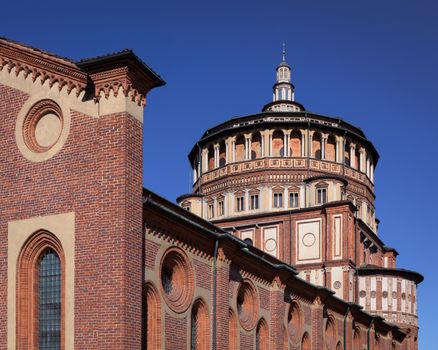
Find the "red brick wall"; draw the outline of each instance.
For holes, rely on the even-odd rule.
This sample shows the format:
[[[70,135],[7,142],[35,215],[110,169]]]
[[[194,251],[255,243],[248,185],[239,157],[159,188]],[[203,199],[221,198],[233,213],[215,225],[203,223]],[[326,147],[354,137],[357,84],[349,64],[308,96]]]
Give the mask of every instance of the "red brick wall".
[[[25,159],[18,150],[15,140],[15,125],[17,115],[27,96],[19,91],[0,85],[0,113],[2,120],[0,127],[0,144],[4,161],[0,163],[2,194],[0,201],[2,212],[0,219],[0,261],[4,262],[0,268],[0,277],[6,281],[7,267],[7,221],[74,211],[76,216],[75,231],[75,347],[93,349],[106,348],[110,345],[112,349],[139,348],[141,343],[141,280],[142,150],[142,125],[126,113],[93,118],[71,110],[71,123],[69,136],[61,151],[48,161],[33,163]],[[1,283],[0,291],[0,348],[6,348],[6,283]]]
[[[165,318],[165,330],[166,338],[165,343],[166,349],[179,350],[183,350],[187,349],[187,327],[189,326],[186,317],[180,318],[173,317],[166,313]]]

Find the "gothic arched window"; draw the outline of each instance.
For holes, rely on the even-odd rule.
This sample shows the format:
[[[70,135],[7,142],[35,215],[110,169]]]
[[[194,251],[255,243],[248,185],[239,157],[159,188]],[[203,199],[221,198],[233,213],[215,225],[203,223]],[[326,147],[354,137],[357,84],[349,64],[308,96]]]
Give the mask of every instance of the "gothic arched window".
[[[53,350],[61,348],[61,263],[58,254],[52,249],[48,247],[41,255],[38,262],[38,275],[37,279],[38,289],[37,317],[38,331],[38,350]]]
[[[144,294],[145,302],[145,328],[146,337],[145,335],[146,344],[145,349],[148,350],[161,349],[161,310],[160,299],[158,293],[155,288],[149,282],[146,286]]]
[[[46,231],[39,231],[30,237],[21,251],[18,262],[17,317],[17,344],[18,348],[45,350],[64,350],[64,295],[65,267],[63,250],[60,242],[55,236]]]
[[[192,309],[191,322],[191,350],[208,350],[210,346],[209,343],[210,332],[209,331],[209,316],[207,308],[205,304],[202,300],[198,299],[194,304]]]

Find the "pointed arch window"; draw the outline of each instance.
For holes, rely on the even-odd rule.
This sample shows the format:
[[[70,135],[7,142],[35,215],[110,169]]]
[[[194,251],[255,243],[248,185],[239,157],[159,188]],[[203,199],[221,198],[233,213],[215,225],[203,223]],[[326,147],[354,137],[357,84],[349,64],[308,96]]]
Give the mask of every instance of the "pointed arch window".
[[[17,348],[25,348],[43,350],[64,350],[64,306],[65,263],[64,254],[61,244],[57,238],[48,231],[39,231],[30,237],[21,251],[18,262],[17,317]]]
[[[145,301],[145,331],[146,335],[145,337],[146,343],[145,350],[152,350],[161,348],[161,308],[159,295],[155,287],[151,283],[147,283],[145,289],[144,295]]]
[[[256,333],[256,350],[268,350],[269,346],[269,337],[268,328],[266,323],[264,319],[261,319],[258,324],[257,326]]]
[[[198,299],[194,304],[192,311],[191,318],[191,350],[208,350],[210,346],[209,343],[209,338],[210,334],[209,327],[209,316],[208,311],[206,305],[202,300]]]
[[[38,297],[37,319],[38,325],[38,350],[56,350],[61,348],[61,263],[58,254],[52,249],[48,247],[41,255],[38,264]]]

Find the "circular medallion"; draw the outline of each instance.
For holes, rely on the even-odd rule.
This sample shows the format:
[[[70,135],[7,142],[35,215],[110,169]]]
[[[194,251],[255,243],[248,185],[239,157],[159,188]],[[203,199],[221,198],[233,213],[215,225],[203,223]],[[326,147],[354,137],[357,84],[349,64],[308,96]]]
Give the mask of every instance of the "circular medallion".
[[[335,281],[333,285],[335,289],[340,289],[341,287],[342,286],[340,281]]]
[[[43,148],[47,148],[52,146],[58,139],[62,130],[62,122],[59,117],[59,116],[53,113],[48,113],[41,117],[36,124],[35,129],[35,140],[38,145]]]
[[[308,233],[303,236],[302,241],[303,245],[307,247],[311,247],[315,243],[316,239],[315,235],[312,233]]]
[[[397,298],[397,294],[394,290],[394,292],[392,292],[392,298],[395,299]]]
[[[361,298],[365,298],[366,296],[366,291],[365,290],[361,290],[359,294],[359,295]]]
[[[51,99],[45,99],[35,100],[35,98],[26,102],[22,108],[17,119],[15,132],[17,145],[22,154],[29,160],[34,162],[38,162],[46,160],[52,157],[61,150],[68,137],[70,124],[70,111],[66,108],[61,108],[59,104]]]
[[[376,291],[371,291],[371,298],[376,298]]]
[[[382,297],[386,299],[388,297],[388,293],[389,292],[385,291],[382,293]]]
[[[180,313],[185,311],[191,303],[193,296],[194,285],[193,278],[193,272],[189,260],[183,251],[178,248],[170,248],[163,256],[160,266],[160,272],[161,288],[166,302],[173,311]]]
[[[275,251],[275,250],[277,246],[275,239],[268,239],[265,243],[265,249],[267,252],[271,252]]]
[[[53,100],[44,99],[34,104],[29,111],[24,119],[23,130],[24,141],[30,150],[37,153],[42,153],[47,151],[54,145],[61,135],[62,130],[63,118],[61,108]]]

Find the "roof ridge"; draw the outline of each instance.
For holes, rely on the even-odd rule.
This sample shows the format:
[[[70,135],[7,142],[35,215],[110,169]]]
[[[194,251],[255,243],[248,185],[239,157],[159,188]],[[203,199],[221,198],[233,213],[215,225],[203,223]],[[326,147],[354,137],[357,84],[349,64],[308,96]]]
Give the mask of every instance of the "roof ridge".
[[[0,36],[0,41],[4,41],[8,43],[20,46],[30,50],[50,56],[54,58],[62,60],[75,65],[75,61],[73,59],[53,53],[49,51],[34,47],[34,46],[18,41],[4,37]]]

